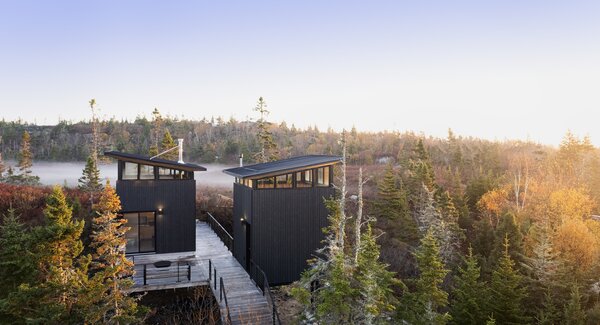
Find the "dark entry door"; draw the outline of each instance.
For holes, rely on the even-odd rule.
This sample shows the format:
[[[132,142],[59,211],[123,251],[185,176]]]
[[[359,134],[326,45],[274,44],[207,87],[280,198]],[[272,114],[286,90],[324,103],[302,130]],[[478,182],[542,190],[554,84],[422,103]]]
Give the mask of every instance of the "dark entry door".
[[[126,253],[132,253],[151,252],[155,251],[155,212],[136,212],[134,213],[124,213],[124,217],[127,221],[126,226],[131,228],[126,233],[127,244],[126,245]]]

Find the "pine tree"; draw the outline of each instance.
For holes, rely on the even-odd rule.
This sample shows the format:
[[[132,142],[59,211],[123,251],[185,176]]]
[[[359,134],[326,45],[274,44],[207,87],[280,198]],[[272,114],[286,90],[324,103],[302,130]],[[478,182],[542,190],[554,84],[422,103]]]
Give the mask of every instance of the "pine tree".
[[[35,185],[39,184],[39,177],[32,175],[31,169],[32,165],[32,161],[33,155],[31,151],[31,147],[30,143],[31,139],[30,134],[26,131],[24,131],[21,141],[21,146],[20,150],[18,163],[19,173],[18,175],[7,175],[7,181],[13,183],[27,185]]]
[[[418,278],[414,280],[414,292],[406,293],[405,298],[398,315],[401,320],[406,321],[411,324],[446,324],[451,318],[450,314],[440,311],[448,305],[448,295],[441,287],[448,272],[443,263],[440,257],[440,250],[432,231],[430,229],[421,240],[421,244],[414,254],[417,262],[419,273]]]
[[[417,226],[414,220],[411,216],[405,191],[397,186],[396,177],[393,167],[390,163],[386,168],[384,176],[378,186],[378,190],[377,199],[374,206],[376,215],[379,220],[386,220],[389,227],[392,233],[389,235],[398,237],[403,241],[409,243],[413,243],[417,241],[419,237]]]
[[[90,107],[92,112],[92,148],[90,156],[95,164],[97,165],[98,161],[98,149],[99,145],[98,128],[98,120],[96,112],[96,100],[92,98],[89,102]]]
[[[0,182],[3,181],[4,177],[4,173],[6,172],[6,166],[4,162],[2,157],[2,153],[0,153]]]
[[[357,271],[356,277],[358,284],[358,290],[360,297],[357,305],[359,309],[358,314],[360,316],[356,321],[366,325],[374,324],[383,322],[395,308],[396,299],[394,296],[393,287],[403,285],[400,281],[394,278],[394,273],[387,270],[387,265],[379,262],[380,250],[372,231],[370,222],[367,226],[367,231],[362,233],[358,258]]]
[[[87,160],[84,168],[82,177],[78,179],[79,185],[78,185],[79,189],[90,194],[90,201],[93,206],[94,200],[96,196],[102,189],[102,185],[100,182],[100,173],[95,162],[94,161],[92,156],[89,156]]]
[[[152,139],[152,143],[149,150],[149,154],[150,156],[154,156],[158,154],[159,153],[158,149],[159,147],[158,145],[159,141],[162,131],[162,124],[163,120],[162,116],[159,111],[158,108],[154,108],[153,112],[152,113],[153,118],[152,123],[153,127],[152,134],[153,132]]]
[[[500,258],[497,268],[493,271],[492,278],[490,285],[491,293],[491,308],[498,324],[523,324],[527,323],[528,319],[525,315],[522,302],[528,296],[522,282],[522,276],[514,269],[515,263],[511,258],[509,251],[509,240],[507,234],[504,240],[504,250],[503,254]]]
[[[450,312],[453,324],[481,324],[485,322],[488,316],[487,309],[488,304],[487,300],[489,293],[486,284],[480,281],[481,271],[476,258],[473,254],[473,250],[469,246],[468,254],[464,259],[464,266],[459,266],[458,273],[454,278],[454,289],[452,293],[453,297],[450,306]]]
[[[127,220],[118,217],[117,212],[121,210],[120,200],[113,188],[107,183],[99,198],[99,202],[94,208],[96,216],[93,220],[90,246],[93,250],[91,266],[92,277],[88,298],[94,302],[86,315],[87,320],[94,323],[107,323],[112,324],[121,323],[130,323],[138,321],[137,315],[138,307],[135,298],[129,296],[124,292],[134,284],[130,277],[134,274],[133,263],[126,258],[125,253],[126,238],[125,234],[129,228],[125,225]]]
[[[270,112],[266,109],[267,105],[263,97],[259,97],[257,104],[253,111],[259,112],[260,116],[259,120],[257,122],[257,126],[258,130],[257,139],[260,145],[260,151],[255,155],[255,159],[260,162],[264,162],[273,161],[277,159],[279,154],[277,150],[277,146],[273,139],[273,135],[269,129],[271,124],[267,121],[266,122],[266,117]]]
[[[32,241],[29,232],[25,231],[25,227],[12,207],[3,216],[3,221],[0,227],[0,300],[4,298],[11,292],[15,291],[20,284],[31,281],[36,269],[35,261],[32,257],[31,247]]]
[[[564,308],[564,315],[563,324],[568,325],[585,325],[586,315],[581,305],[582,297],[580,293],[579,286],[580,285],[574,284],[571,289],[570,299]]]
[[[177,146],[171,134],[168,129],[166,129],[161,142],[161,152],[167,151],[167,150],[175,148]],[[172,150],[168,152],[167,152],[162,155],[161,154],[161,158],[169,160],[177,160],[178,158],[178,151],[176,150]]]
[[[84,225],[83,221],[76,221],[71,218],[72,210],[67,204],[66,198],[61,188],[57,185],[48,196],[44,212],[47,222],[45,226],[36,229],[35,233],[37,269],[35,282],[21,284],[16,291],[10,294],[5,303],[3,309],[14,317],[17,322],[48,323],[74,323],[81,322],[83,317],[80,305],[87,303],[78,298],[87,282],[87,267],[89,263],[89,257],[81,255],[83,245],[80,238]]]
[[[30,142],[31,140],[30,134],[26,131],[24,131],[22,136],[21,147],[19,156],[18,165],[19,171],[21,175],[28,176],[31,174],[32,160],[33,156],[31,152]]]

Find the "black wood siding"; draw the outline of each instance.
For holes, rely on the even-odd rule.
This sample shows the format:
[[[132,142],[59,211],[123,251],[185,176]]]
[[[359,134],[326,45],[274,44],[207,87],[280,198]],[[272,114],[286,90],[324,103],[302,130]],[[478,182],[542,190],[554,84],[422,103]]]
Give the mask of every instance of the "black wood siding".
[[[174,252],[195,251],[195,209],[196,185],[194,180],[118,180],[116,188],[122,204],[122,212],[147,211],[156,211],[162,207],[163,215],[156,215],[156,253],[167,253]]]
[[[241,264],[245,266],[246,256],[244,225],[239,218],[246,212],[251,229],[252,260],[264,270],[271,284],[284,284],[299,280],[301,273],[307,268],[307,260],[313,257],[316,249],[321,247],[324,236],[322,230],[327,224],[328,212],[324,204],[324,198],[332,197],[336,191],[332,188],[319,187],[292,189],[251,189],[239,184],[234,184],[234,254]]]
[[[252,219],[252,196],[253,190],[247,187],[237,183],[234,183],[234,210],[233,217],[234,219],[232,223],[233,227],[234,247],[233,253],[234,255],[241,265],[245,267],[247,262],[246,257],[246,225],[241,222],[241,218],[245,218],[250,223]]]

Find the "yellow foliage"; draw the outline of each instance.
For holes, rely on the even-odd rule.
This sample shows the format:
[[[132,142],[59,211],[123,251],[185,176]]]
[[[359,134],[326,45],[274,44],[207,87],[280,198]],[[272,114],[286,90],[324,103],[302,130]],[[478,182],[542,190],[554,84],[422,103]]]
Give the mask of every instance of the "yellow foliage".
[[[508,203],[508,192],[504,189],[495,189],[485,193],[478,202],[478,206],[481,211],[485,214],[498,218],[504,211]]]
[[[584,220],[590,217],[595,205],[590,196],[584,191],[580,189],[570,188],[562,189],[552,192],[549,199],[549,210],[548,215],[554,220],[563,223],[569,220]]]
[[[588,271],[597,263],[599,251],[598,239],[595,235],[588,227],[585,222],[579,219],[566,220],[566,221],[557,228],[554,240],[555,249],[568,265],[572,267],[573,271],[584,273]]]

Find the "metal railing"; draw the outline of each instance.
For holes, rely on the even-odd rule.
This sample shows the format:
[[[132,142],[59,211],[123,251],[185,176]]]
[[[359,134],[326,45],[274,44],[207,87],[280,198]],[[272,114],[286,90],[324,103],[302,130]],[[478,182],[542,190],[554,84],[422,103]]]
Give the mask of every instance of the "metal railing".
[[[207,221],[212,230],[213,230],[225,245],[231,253],[233,251],[234,238],[227,231],[209,212],[206,212],[208,216]]]
[[[276,325],[280,325],[281,323],[277,309],[270,287],[266,274],[251,258],[250,261],[251,268],[249,274],[251,278],[255,283],[257,287],[261,290],[266,299],[270,309],[271,309],[273,324]]]
[[[219,281],[217,284],[217,271],[215,266],[213,265],[212,260],[209,259],[209,285],[214,287],[214,292],[218,291],[217,290],[217,285],[218,283],[219,299],[220,302],[225,301],[226,317],[227,324],[231,324],[231,317],[227,297],[223,279],[222,277],[219,277]]]
[[[143,286],[148,285],[150,280],[162,280],[164,283],[164,279],[173,279],[178,283],[184,280],[191,281],[191,263],[187,261],[177,261],[175,266],[170,265],[165,267],[156,267],[154,263],[149,263],[143,264]],[[149,268],[148,266],[152,266]]]

